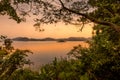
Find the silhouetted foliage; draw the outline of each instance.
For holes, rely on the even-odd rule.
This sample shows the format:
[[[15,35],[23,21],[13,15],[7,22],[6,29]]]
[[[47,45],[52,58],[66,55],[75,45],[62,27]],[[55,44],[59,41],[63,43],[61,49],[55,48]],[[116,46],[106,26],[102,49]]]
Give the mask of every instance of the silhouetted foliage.
[[[120,75],[120,46],[120,33],[116,32],[112,29],[108,27],[99,25],[96,28],[96,26],[94,27],[95,33],[97,35],[93,36],[93,39],[91,43],[90,41],[90,45],[88,49],[80,47],[81,46],[77,47],[76,47],[72,50],[70,54],[77,58],[83,65],[84,63],[83,68],[81,68],[81,71],[82,69],[84,74],[88,74],[89,75],[89,79],[92,80],[118,80]]]
[[[1,41],[3,41],[3,45],[0,46],[1,47],[0,52],[0,80],[9,80],[9,77],[18,69],[23,68],[24,64],[30,64],[30,61],[26,59],[27,54],[25,53],[30,53],[30,51],[28,50],[23,50],[15,49],[17,50],[13,49],[13,48],[11,44],[12,43],[11,39],[6,38],[8,37],[2,36],[1,37]]]
[[[119,5],[120,1],[118,0],[1,0],[0,3],[0,14],[3,15],[7,14],[8,15],[13,19],[17,21],[18,23],[22,21],[25,21],[25,16],[30,16],[31,12],[34,16],[35,14],[37,17],[37,18],[33,20],[36,22],[35,26],[39,26],[42,24],[50,24],[60,22],[64,22],[67,24],[82,25],[81,28],[82,29],[84,25],[90,22],[94,22],[94,23],[103,25],[115,28],[116,30],[120,30],[118,28],[119,25],[120,27],[120,22],[118,22],[120,19],[120,12],[119,14],[120,7]],[[44,31],[42,28],[41,31]]]

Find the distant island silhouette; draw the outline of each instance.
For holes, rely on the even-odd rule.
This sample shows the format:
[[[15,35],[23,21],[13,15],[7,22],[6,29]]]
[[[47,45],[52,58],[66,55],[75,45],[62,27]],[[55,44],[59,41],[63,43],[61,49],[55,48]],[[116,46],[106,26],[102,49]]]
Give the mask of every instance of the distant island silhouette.
[[[12,40],[17,41],[59,41],[57,42],[61,41],[65,42],[66,41],[86,41],[91,40],[91,37],[87,38],[83,37],[75,37],[63,38],[59,38],[57,39],[48,37],[46,38],[41,38],[37,39],[35,38],[21,37],[15,37],[17,38],[13,38]]]

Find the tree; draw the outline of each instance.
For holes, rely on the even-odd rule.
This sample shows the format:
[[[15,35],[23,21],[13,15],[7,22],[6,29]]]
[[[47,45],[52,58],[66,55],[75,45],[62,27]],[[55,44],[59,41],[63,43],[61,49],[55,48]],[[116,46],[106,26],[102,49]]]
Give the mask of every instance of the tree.
[[[38,18],[34,20],[36,22],[35,26],[39,26],[41,24],[56,23],[62,21],[66,23],[76,24],[76,25],[80,24],[84,25],[86,23],[90,22],[94,22],[94,23],[103,25],[110,26],[119,31],[118,26],[120,26],[120,22],[117,21],[120,20],[120,12],[119,14],[120,7],[119,5],[120,1],[118,0],[48,0],[50,1],[46,0],[1,0],[0,4],[0,8],[1,6],[0,12],[2,15],[7,14],[11,16],[12,18],[18,22],[21,22],[19,21],[24,20],[19,16],[21,15],[23,16],[27,15],[31,12],[35,15],[39,16]],[[24,6],[27,5],[27,3],[29,7]],[[23,7],[27,7],[24,10]],[[20,15],[18,15],[19,12]]]
[[[18,22],[18,24],[21,20],[20,17],[18,17],[16,10],[15,10],[13,6],[12,8],[12,3],[10,1],[12,0],[0,0],[0,15],[9,15],[11,19],[12,19]]]
[[[15,71],[23,68],[25,64],[30,64],[30,60],[28,59],[26,59],[27,54],[25,53],[30,53],[30,51],[28,50],[24,50],[14,49],[12,45],[11,46],[12,42],[11,39],[6,38],[8,37],[2,36],[0,37],[0,41],[4,42],[2,43],[4,44],[0,46],[0,79],[3,80],[8,80],[9,78]]]
[[[83,48],[80,46],[74,48],[69,54],[75,57],[82,63],[80,64],[83,64],[80,70],[81,70],[82,73],[79,73],[85,75],[85,74],[90,75],[87,77],[91,80],[118,80],[118,79],[120,75],[119,73],[120,69],[120,48],[119,50],[120,46],[120,38],[117,36],[120,36],[120,34],[109,27],[98,25],[100,26],[94,27],[95,33],[97,35],[93,36],[91,43],[90,41],[90,47],[88,48]],[[113,36],[114,34],[114,38]]]

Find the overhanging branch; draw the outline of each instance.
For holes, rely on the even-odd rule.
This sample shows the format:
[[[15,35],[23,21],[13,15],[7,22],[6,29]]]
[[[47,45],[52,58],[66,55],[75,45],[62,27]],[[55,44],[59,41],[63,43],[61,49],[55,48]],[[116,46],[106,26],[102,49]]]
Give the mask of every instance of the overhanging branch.
[[[72,10],[64,6],[64,3],[60,0],[59,1],[61,4],[62,8],[68,11],[73,13],[84,17],[95,23],[103,25],[110,26],[116,28],[117,25],[113,23],[105,21],[98,20],[86,14],[78,12],[74,10]]]

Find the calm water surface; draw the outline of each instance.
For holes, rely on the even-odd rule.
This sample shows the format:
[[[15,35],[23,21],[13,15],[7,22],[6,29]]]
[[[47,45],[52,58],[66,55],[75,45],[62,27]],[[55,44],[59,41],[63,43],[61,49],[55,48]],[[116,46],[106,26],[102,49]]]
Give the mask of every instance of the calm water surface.
[[[59,58],[61,57],[65,58],[63,57],[67,57],[67,53],[72,49],[73,49],[74,46],[81,45],[84,47],[87,47],[87,43],[80,41],[73,41],[69,42],[71,41],[66,42],[62,42],[50,41],[24,41],[26,42],[22,41],[15,41],[13,44],[14,47],[20,49],[27,49],[32,51],[33,53],[34,54],[29,54],[29,58],[34,64],[34,66],[40,66],[44,64],[50,63],[55,57]]]

